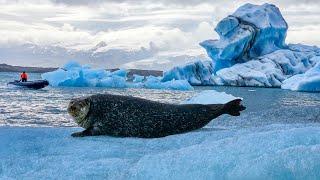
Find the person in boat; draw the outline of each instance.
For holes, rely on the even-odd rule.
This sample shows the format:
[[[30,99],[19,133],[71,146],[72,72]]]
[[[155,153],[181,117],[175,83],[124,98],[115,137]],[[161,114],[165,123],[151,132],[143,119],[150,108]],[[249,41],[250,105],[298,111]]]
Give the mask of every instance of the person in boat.
[[[20,76],[21,78],[22,83],[23,82],[27,82],[28,78],[28,76],[26,72],[24,70]]]

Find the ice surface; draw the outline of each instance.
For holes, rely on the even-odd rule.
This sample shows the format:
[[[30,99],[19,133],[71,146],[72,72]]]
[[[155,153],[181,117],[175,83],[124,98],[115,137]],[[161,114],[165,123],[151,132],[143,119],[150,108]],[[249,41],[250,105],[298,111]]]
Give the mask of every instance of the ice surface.
[[[298,124],[292,125],[278,124],[261,127],[242,129],[209,130],[197,131],[185,134],[169,136],[164,138],[150,139],[124,138],[100,137],[72,138],[70,134],[81,129],[67,128],[14,128],[0,127],[0,154],[0,179],[136,179],[320,179],[320,128],[319,124]]]
[[[285,80],[281,86],[282,89],[288,89],[296,91],[314,91],[312,92],[320,91],[320,56],[317,65],[310,69],[306,72],[304,74],[300,74],[293,76],[290,78]]]
[[[213,90],[206,90],[201,92],[187,100],[183,101],[182,104],[224,104],[235,99],[241,99],[243,98],[233,96],[233,95],[225,93],[226,92],[220,92]]]
[[[232,66],[236,63],[241,62],[264,55],[285,47],[285,38],[288,27],[279,10],[277,7],[271,4],[256,5],[250,4],[245,4],[237,9],[236,12],[220,21],[215,29],[220,37],[220,40],[208,40],[200,43],[201,46],[205,48],[209,56],[215,63],[214,72],[224,68]]]
[[[42,74],[42,78],[48,80],[50,85],[55,87],[59,86],[74,87],[95,87],[118,88],[138,88],[161,89],[184,90],[193,90],[193,87],[185,80],[170,80],[163,82],[161,81],[162,77],[152,77],[154,76],[147,77],[145,81],[143,76],[137,76],[136,74],[133,83],[127,82],[127,71],[124,69],[122,69],[112,72],[107,71],[103,69],[92,69],[90,66],[84,65],[83,66],[76,62],[72,61],[68,63],[63,67],[55,71]]]

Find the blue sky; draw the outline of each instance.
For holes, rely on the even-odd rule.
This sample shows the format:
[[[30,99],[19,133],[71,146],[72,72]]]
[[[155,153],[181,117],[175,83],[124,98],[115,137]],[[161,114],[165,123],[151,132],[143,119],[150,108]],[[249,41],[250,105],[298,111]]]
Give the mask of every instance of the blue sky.
[[[219,20],[235,11],[239,6],[249,2],[260,4],[267,2],[272,3],[278,6],[289,25],[287,43],[300,43],[312,45],[320,45],[320,6],[318,1],[309,0],[301,1],[296,0],[292,1],[287,0],[281,1],[227,1],[205,0],[160,0],[156,1],[148,0],[113,0],[109,1],[95,0],[88,1],[82,0],[52,0],[8,1],[0,0],[0,48],[4,47],[8,48],[27,43],[35,44],[41,46],[60,46],[68,49],[85,50],[92,48],[102,40],[108,45],[99,51],[106,51],[112,49],[122,49],[128,51],[138,50],[142,47],[150,48],[150,43],[157,48],[158,52],[153,61],[161,61],[156,57],[182,56],[180,55],[199,56],[206,54],[197,43],[207,39],[216,39],[217,35],[213,30]]]

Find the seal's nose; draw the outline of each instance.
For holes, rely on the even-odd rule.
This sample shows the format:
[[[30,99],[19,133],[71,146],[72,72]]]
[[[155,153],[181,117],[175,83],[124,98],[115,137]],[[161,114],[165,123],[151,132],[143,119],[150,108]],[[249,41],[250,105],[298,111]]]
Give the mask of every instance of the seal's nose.
[[[74,103],[75,102],[71,101],[68,106],[67,110],[70,114],[70,112],[74,112],[76,108],[74,107]]]

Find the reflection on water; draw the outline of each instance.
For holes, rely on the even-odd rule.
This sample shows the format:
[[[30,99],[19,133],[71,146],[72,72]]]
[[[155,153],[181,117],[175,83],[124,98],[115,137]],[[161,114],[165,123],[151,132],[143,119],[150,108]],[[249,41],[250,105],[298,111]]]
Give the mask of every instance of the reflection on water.
[[[205,89],[214,89],[220,91],[224,91],[244,98],[244,103],[248,109],[239,117],[232,117],[225,115],[210,123],[208,127],[237,128],[241,127],[254,126],[276,123],[283,123],[320,122],[320,93],[314,93],[292,92],[279,89],[227,87],[197,87],[195,91],[179,91],[161,90],[139,89],[117,89],[95,88],[70,88],[66,87],[60,88],[53,88],[49,87],[42,90],[29,90],[6,86],[6,83],[17,78],[19,73],[0,73],[0,126],[6,125],[11,126],[76,126],[76,125],[66,111],[69,100],[75,97],[84,96],[100,93],[109,93],[135,96],[163,102],[174,103],[178,103]],[[30,74],[31,79],[40,79],[40,74]]]

